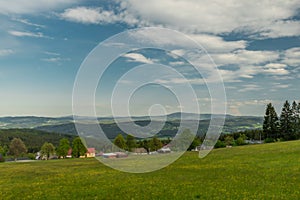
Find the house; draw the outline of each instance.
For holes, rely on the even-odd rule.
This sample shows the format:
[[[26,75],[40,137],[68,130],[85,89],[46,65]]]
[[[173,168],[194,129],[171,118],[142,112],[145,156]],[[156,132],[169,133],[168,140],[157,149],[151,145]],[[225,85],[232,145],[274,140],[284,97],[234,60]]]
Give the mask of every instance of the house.
[[[156,151],[159,153],[171,153],[171,149],[168,147],[164,147],[158,150]]]
[[[123,152],[122,152],[117,152],[115,153],[117,158],[124,158],[129,156],[125,153]]]
[[[95,148],[87,148],[86,158],[87,157],[88,158],[95,157],[96,156],[96,152]]]
[[[134,154],[147,154],[148,153],[146,149],[144,148],[134,148],[133,151]]]
[[[103,153],[102,157],[103,156],[105,158],[116,158],[117,156],[117,154],[113,153]]]
[[[68,151],[66,158],[72,158],[72,149],[71,147]]]

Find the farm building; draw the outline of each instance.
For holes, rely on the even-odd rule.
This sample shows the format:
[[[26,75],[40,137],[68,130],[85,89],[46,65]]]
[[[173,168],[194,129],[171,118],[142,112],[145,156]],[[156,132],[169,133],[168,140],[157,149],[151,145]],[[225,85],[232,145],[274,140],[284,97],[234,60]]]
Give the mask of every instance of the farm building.
[[[133,153],[136,154],[147,154],[147,150],[144,148],[135,148],[134,150],[133,148]]]
[[[164,147],[158,150],[156,151],[159,153],[171,153],[171,149],[168,147]]]
[[[95,157],[96,153],[96,152],[95,148],[87,148],[86,158],[87,157],[88,158]]]
[[[117,156],[117,154],[113,153],[104,153],[103,156],[105,158],[116,158]]]
[[[66,158],[72,158],[72,149],[71,147],[68,151]]]

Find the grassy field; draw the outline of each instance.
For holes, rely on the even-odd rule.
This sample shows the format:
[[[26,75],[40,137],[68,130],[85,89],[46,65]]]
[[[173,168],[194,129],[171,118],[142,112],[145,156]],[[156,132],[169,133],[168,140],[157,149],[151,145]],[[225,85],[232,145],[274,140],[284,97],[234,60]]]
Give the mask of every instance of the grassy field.
[[[213,150],[205,159],[199,159],[197,152],[189,152],[171,165],[159,171],[142,174],[131,174],[117,171],[109,168],[94,159],[78,159],[43,161],[24,163],[0,163],[0,199],[300,199],[300,141],[287,142],[222,149]]]

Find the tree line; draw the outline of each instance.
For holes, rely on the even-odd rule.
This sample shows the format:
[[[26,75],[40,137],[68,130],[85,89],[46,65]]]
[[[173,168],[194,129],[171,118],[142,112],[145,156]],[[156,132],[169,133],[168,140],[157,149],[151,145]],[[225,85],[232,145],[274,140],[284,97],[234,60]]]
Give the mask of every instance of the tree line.
[[[267,140],[271,141],[282,140],[293,140],[300,139],[300,101],[298,104],[295,100],[291,105],[287,99],[283,105],[280,116],[278,116],[272,103],[267,104],[267,105],[264,118],[263,127],[263,137]]]
[[[160,149],[164,146],[168,144],[172,141],[172,149],[177,150],[190,150],[194,149],[202,143],[203,139],[202,137],[198,136],[196,136],[190,132],[191,131],[187,129],[180,133],[178,137],[171,140],[171,138],[164,139],[154,136],[154,137],[141,140],[135,140],[137,139],[133,136],[129,134],[128,134],[125,139],[120,133],[114,140],[114,145],[121,149],[125,150],[129,152],[133,152],[136,148],[144,148],[148,153],[152,151],[156,151]],[[188,147],[187,149],[185,148]]]
[[[56,147],[51,143],[50,142],[46,142],[44,143],[39,151],[41,157],[48,160],[51,156],[55,155],[59,158],[66,158],[68,154],[70,149],[72,149],[72,157],[79,158],[77,157],[83,156],[86,154],[87,150],[80,137],[75,137],[72,142],[67,138],[63,138],[59,141],[59,145]],[[10,143],[9,146],[1,146],[0,144],[0,161],[4,162],[4,157],[11,156],[16,160],[20,157],[22,156],[26,156],[26,155],[32,159],[36,158],[35,157],[32,153],[26,154],[28,153],[28,149],[22,139],[18,138],[13,138]]]

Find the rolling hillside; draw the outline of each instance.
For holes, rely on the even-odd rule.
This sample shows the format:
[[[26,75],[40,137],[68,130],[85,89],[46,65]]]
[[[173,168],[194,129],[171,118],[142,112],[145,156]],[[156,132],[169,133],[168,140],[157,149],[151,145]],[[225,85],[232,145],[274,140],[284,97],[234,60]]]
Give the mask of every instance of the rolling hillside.
[[[152,127],[146,132],[153,134],[157,134],[158,137],[172,137],[177,133],[181,118],[183,119],[187,127],[187,128],[199,123],[197,135],[201,136],[206,133],[211,118],[217,119],[223,117],[227,117],[223,129],[223,133],[228,133],[246,130],[249,129],[257,129],[262,127],[263,118],[261,117],[246,116],[218,115],[204,114],[200,115],[191,113],[173,113],[166,116],[153,116]],[[77,135],[77,133],[73,120],[71,116],[57,118],[41,117],[30,117],[4,117],[0,118],[0,130],[11,129],[30,129],[39,130],[44,132],[65,134],[68,135]],[[120,133],[125,134],[115,122],[113,118],[109,117],[102,117],[97,119],[108,138],[113,139]],[[135,124],[146,127],[150,122],[148,117],[140,116],[131,118],[135,120]],[[86,117],[81,118],[87,122],[81,125],[86,128],[89,132],[95,132],[98,128],[93,124],[91,123],[90,118]],[[118,120],[122,126],[129,127],[130,125],[130,118],[126,117],[119,117]],[[162,129],[160,128],[161,122],[164,118],[168,118]],[[196,121],[199,117],[201,121]],[[132,129],[133,133],[136,129]]]

